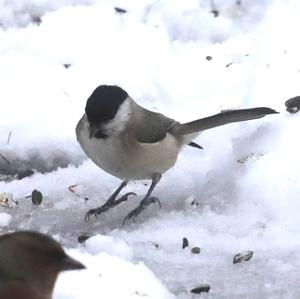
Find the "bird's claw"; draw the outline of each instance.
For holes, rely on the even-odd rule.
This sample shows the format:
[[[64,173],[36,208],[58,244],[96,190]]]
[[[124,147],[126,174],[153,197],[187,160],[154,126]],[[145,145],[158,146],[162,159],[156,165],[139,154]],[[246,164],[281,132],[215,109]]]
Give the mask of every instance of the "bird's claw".
[[[160,208],[161,208],[161,204],[158,198],[156,197],[151,197],[149,198],[145,198],[140,202],[139,206],[135,208],[135,209],[128,213],[126,217],[124,218],[123,222],[123,226],[125,225],[126,221],[131,219],[132,218],[135,223],[135,221],[136,217],[142,213],[146,208],[148,206],[153,203],[157,202],[158,203]]]
[[[85,221],[88,222],[90,218],[91,215],[94,215],[96,219],[97,217],[97,212],[98,214],[97,210],[99,209],[90,209],[85,215]]]
[[[149,198],[153,200],[152,201],[151,203],[153,203],[157,202],[160,208],[162,207],[160,200],[156,197],[153,197]]]
[[[113,207],[119,204],[124,201],[127,201],[128,197],[131,195],[137,196],[137,194],[133,192],[130,192],[126,193],[126,194],[122,196],[118,199],[114,201],[114,205],[111,207]]]
[[[94,215],[96,219],[97,219],[100,214],[105,212],[110,209],[127,200],[130,195],[132,195],[136,196],[136,193],[132,192],[129,192],[127,193],[116,200],[114,199],[110,199],[105,202],[101,207],[93,209],[91,209],[86,213],[85,217],[85,221],[88,222],[90,218],[91,215]]]

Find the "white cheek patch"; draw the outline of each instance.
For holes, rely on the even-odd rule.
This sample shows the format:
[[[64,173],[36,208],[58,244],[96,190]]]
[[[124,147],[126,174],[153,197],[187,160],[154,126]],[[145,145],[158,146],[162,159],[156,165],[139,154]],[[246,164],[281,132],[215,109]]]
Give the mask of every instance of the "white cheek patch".
[[[114,118],[110,121],[104,126],[105,130],[108,134],[114,134],[119,133],[123,131],[130,118],[131,114],[130,100],[127,98],[120,106],[117,113]]]

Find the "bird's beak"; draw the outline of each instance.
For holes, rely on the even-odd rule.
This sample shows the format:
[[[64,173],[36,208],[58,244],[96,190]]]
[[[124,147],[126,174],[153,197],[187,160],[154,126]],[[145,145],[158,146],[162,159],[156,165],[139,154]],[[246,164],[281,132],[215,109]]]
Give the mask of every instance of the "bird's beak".
[[[83,265],[83,264],[67,255],[65,256],[61,262],[62,270],[66,271],[69,270],[78,270],[87,268]]]

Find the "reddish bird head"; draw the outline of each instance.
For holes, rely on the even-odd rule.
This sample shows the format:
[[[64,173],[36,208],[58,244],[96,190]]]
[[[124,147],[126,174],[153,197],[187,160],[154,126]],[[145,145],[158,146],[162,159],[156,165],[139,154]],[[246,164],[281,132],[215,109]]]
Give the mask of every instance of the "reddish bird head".
[[[83,269],[86,268],[79,262],[67,255],[59,243],[50,237],[40,233],[28,231],[22,231],[0,236],[0,299],[51,299],[55,281],[60,271]]]

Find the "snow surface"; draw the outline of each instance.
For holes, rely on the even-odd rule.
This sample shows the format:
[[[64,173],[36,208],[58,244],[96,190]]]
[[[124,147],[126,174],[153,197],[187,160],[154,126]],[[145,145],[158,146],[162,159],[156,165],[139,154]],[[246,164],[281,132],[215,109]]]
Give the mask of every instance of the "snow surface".
[[[284,101],[300,94],[299,0],[201,0],[141,0],[137,1],[121,0],[53,0],[0,1],[0,171],[3,179],[0,183],[0,193],[13,194],[9,201],[0,208],[0,229],[2,233],[17,229],[35,229],[52,235],[60,241],[71,254],[87,265],[87,270],[64,273],[59,277],[54,294],[54,299],[117,298],[224,298],[300,298],[299,280],[300,274],[300,178],[299,115],[285,112]],[[124,192],[135,191],[138,196],[86,224],[84,214],[90,209],[103,203],[119,184],[118,180],[105,173],[86,158],[76,141],[74,129],[83,112],[87,97],[99,84],[117,84],[125,88],[136,101],[146,107],[182,121],[192,120],[214,114],[223,109],[269,106],[282,113],[250,122],[230,125],[204,132],[196,140],[205,150],[186,148],[182,152],[175,167],[166,173],[154,192],[162,202],[162,209],[153,205],[133,223],[122,226],[124,216],[136,206],[150,182],[132,182]],[[233,265],[233,255],[249,250],[255,251],[251,261]],[[28,196],[36,188],[44,194],[42,206],[34,206]],[[200,284],[208,284],[212,287],[208,294],[194,295],[189,291]],[[16,181],[14,175],[28,169],[36,171],[33,176]],[[93,236],[83,244],[78,244],[77,237],[84,233]],[[183,236],[189,240],[190,248],[181,249]],[[195,246],[201,247],[201,254],[192,254],[190,250]],[[115,13],[114,6],[126,9],[126,14]],[[216,18],[211,10],[219,10]]]

